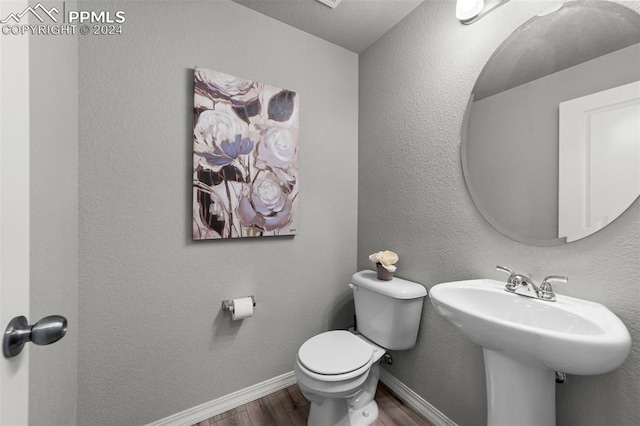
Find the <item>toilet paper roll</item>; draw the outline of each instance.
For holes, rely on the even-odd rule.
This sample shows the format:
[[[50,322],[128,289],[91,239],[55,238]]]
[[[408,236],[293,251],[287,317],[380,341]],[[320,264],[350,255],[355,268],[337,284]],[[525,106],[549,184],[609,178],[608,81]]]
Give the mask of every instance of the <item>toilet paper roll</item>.
[[[253,301],[251,297],[246,297],[244,298],[233,299],[233,305],[234,307],[232,311],[232,320],[239,320],[253,316]]]

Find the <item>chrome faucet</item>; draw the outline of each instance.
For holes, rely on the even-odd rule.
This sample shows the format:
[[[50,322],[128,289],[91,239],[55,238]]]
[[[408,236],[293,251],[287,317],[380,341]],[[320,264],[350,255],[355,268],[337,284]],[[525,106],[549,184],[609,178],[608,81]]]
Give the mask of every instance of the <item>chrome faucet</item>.
[[[496,269],[509,274],[505,288],[506,291],[520,295],[547,301],[556,301],[556,297],[550,282],[553,281],[567,283],[569,278],[565,276],[549,276],[545,277],[539,287],[535,285],[530,276],[516,273],[509,268],[501,266],[497,266]]]

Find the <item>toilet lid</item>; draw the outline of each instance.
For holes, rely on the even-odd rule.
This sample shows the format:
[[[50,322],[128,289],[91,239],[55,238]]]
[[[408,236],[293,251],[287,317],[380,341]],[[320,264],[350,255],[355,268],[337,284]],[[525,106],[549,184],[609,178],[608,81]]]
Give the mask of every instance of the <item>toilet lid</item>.
[[[360,368],[367,364],[371,359],[373,355],[373,347],[348,331],[340,330],[322,333],[307,340],[300,348],[298,354],[298,358],[301,364],[310,371],[320,374],[329,375],[334,375],[343,374]]]

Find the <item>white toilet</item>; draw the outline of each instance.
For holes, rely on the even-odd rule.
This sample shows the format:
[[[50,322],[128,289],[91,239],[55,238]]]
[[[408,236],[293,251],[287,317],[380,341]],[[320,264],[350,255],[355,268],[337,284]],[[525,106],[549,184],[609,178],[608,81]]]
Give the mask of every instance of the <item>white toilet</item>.
[[[378,280],[374,271],[365,270],[354,274],[350,286],[353,290],[358,331],[336,330],[322,333],[307,340],[299,349],[294,369],[300,390],[311,403],[308,426],[363,426],[372,424],[378,416],[378,408],[374,399],[379,377],[379,361],[387,350],[403,350],[412,348],[416,341],[424,298],[427,294],[425,287],[420,284],[397,278],[387,281]]]

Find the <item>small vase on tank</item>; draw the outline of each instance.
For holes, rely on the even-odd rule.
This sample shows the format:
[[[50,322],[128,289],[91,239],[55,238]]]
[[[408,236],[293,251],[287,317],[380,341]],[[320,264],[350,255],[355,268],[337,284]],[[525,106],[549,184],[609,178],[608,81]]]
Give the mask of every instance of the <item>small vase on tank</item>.
[[[389,281],[393,279],[393,272],[390,271],[385,268],[381,263],[377,263],[376,265],[377,269],[377,276],[378,280]]]
[[[392,251],[385,250],[371,254],[369,257],[370,261],[376,264],[377,275],[377,279],[384,281],[389,281],[393,279],[393,274],[397,268],[395,265],[399,259],[398,255]]]

